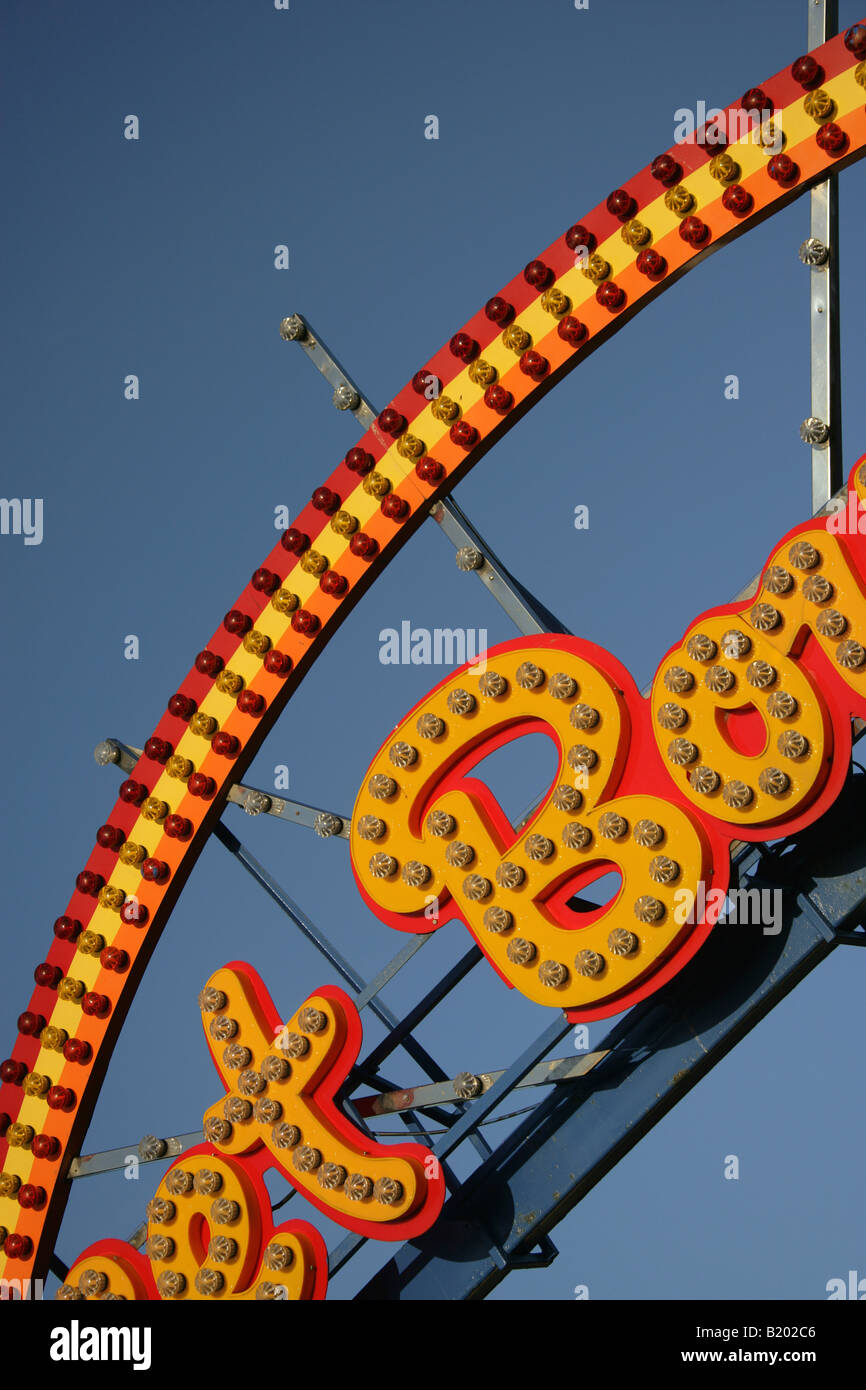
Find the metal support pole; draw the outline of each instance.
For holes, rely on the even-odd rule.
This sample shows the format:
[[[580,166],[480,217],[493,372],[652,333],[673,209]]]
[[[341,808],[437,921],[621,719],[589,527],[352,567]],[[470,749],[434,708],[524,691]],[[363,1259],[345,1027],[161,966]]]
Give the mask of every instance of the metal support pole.
[[[816,513],[842,485],[841,388],[841,360],[839,314],[839,251],[838,176],[832,173],[825,181],[812,189],[810,195],[810,238],[800,249],[800,257],[810,269],[811,414],[801,427],[801,435],[811,448],[812,512]],[[835,35],[838,29],[838,0],[808,0],[808,51],[813,50]]]

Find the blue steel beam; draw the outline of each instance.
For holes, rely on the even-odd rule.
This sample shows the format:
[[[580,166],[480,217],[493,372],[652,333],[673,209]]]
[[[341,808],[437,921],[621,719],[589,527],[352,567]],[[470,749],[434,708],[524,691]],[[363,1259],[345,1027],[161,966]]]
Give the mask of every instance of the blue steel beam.
[[[393,1024],[389,1033],[358,1065],[366,1071],[376,1069],[381,1061],[390,1055],[438,1005],[442,1000],[482,959],[482,952],[474,944],[428,992],[403,1019]],[[449,1079],[443,1070],[434,1080],[442,1081]]]
[[[659,993],[631,1010],[600,1045],[612,1052],[591,1074],[554,1090],[450,1199],[433,1229],[399,1250],[356,1296],[362,1300],[416,1299],[438,1301],[483,1298],[539,1239],[552,1229],[654,1125],[839,943],[833,935],[863,921],[866,910],[866,851],[862,830],[866,814],[866,777],[851,775],[836,805],[814,826],[786,842],[794,851],[785,855],[747,850],[739,867],[759,866],[761,875],[750,882],[782,890],[782,927],[778,935],[765,935],[761,927],[719,926],[691,963]],[[500,1249],[490,1252],[490,1233]],[[509,1257],[504,1269],[498,1251]]]

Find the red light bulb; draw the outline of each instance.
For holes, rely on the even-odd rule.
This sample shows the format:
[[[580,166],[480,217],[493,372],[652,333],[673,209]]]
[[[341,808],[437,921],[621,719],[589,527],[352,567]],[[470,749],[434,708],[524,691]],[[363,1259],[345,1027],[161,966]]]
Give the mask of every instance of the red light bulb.
[[[737,216],[742,216],[749,212],[753,205],[752,195],[744,188],[737,183],[726,188],[722,196],[722,203],[726,210]]]
[[[332,514],[340,508],[341,500],[336,492],[325,486],[321,486],[314,491],[311,501],[314,508],[327,514]]]
[[[681,221],[679,227],[679,236],[693,247],[702,246],[709,238],[710,234],[709,229],[702,220],[694,216],[688,216]]]
[[[287,654],[275,649],[271,649],[266,654],[263,661],[264,669],[271,674],[279,676],[286,676],[292,667],[292,659]]]
[[[651,163],[650,170],[652,177],[664,186],[669,187],[678,183],[682,177],[682,166],[669,154],[665,153],[655,158]]]
[[[638,271],[654,281],[663,277],[667,269],[667,263],[664,257],[652,248],[647,248],[640,252],[636,261],[636,267]]]
[[[532,286],[537,289],[547,288],[555,279],[553,270],[540,260],[536,259],[527,264],[523,271],[524,279]]]
[[[253,574],[251,580],[252,587],[259,592],[270,593],[274,592],[280,585],[280,579],[278,575],[264,567],[260,567]]]
[[[381,501],[380,508],[383,514],[391,520],[396,521],[402,520],[409,514],[409,505],[407,501],[392,492]]]
[[[483,399],[486,405],[498,413],[505,414],[511,409],[514,403],[514,398],[511,392],[497,383],[492,383],[485,391]]]
[[[81,1039],[69,1038],[63,1047],[63,1053],[65,1060],[73,1064],[86,1064],[92,1056],[92,1048],[90,1043]]]
[[[198,653],[195,660],[195,667],[199,673],[211,677],[215,676],[223,669],[224,663],[222,657],[211,651],[206,649]]]
[[[149,916],[148,908],[133,898],[127,898],[120,910],[120,918],[127,925],[142,927],[147,923]]]
[[[465,449],[471,449],[479,438],[478,430],[463,420],[458,420],[450,427],[449,436],[452,442]]]
[[[485,314],[487,318],[501,326],[506,326],[514,316],[515,312],[514,306],[498,295],[488,300],[485,306]]]
[[[96,873],[88,870],[84,870],[79,873],[76,878],[76,887],[78,891],[87,896],[96,896],[101,888],[105,885],[105,881],[102,875]]]
[[[572,316],[565,316],[557,326],[557,333],[561,338],[575,348],[585,341],[588,331],[585,325]]]
[[[437,461],[429,456],[418,461],[415,466],[416,475],[424,482],[433,486],[441,480],[445,472],[444,467]]]
[[[17,1196],[21,1207],[27,1209],[41,1209],[45,1204],[47,1195],[44,1187],[37,1185],[26,1183],[19,1188]],[[8,1241],[7,1237],[7,1252],[8,1250]]]
[[[83,997],[81,1004],[83,1011],[90,1016],[99,1017],[105,1016],[110,1011],[110,1001],[107,996],[97,992],[87,992]]]
[[[74,1091],[65,1086],[55,1085],[48,1090],[46,1098],[49,1109],[68,1111],[74,1107],[76,1099]]]
[[[636,200],[624,189],[616,189],[608,197],[606,201],[606,207],[609,213],[622,221],[632,218],[637,209]]]
[[[237,737],[224,731],[221,731],[215,734],[211,742],[211,747],[215,754],[229,758],[235,757],[239,751],[240,743]]]
[[[815,138],[818,145],[824,152],[833,156],[838,156],[846,150],[848,143],[848,136],[835,122],[830,122],[817,130]]]
[[[596,290],[596,300],[603,307],[612,311],[621,307],[625,302],[625,292],[611,281],[606,281]]]
[[[334,571],[329,570],[324,573],[320,580],[320,587],[324,593],[330,596],[335,597],[344,593],[348,587],[348,582],[345,577]]]
[[[281,546],[287,551],[298,555],[304,552],[310,545],[310,536],[293,526],[288,528],[282,535],[280,539]]]
[[[754,88],[747,91],[741,99],[740,106],[747,111],[756,110],[762,112],[773,110],[773,103],[761,88]]]
[[[60,1155],[60,1142],[56,1137],[41,1133],[35,1136],[31,1144],[31,1150],[34,1156],[40,1159],[54,1159]]]
[[[33,1249],[33,1242],[29,1236],[13,1232],[7,1236],[4,1247],[5,1254],[12,1259],[28,1259]]]
[[[108,850],[117,850],[125,839],[125,833],[119,828],[107,824],[100,827],[96,834],[96,844],[101,848]]]
[[[56,937],[62,940],[74,941],[82,930],[82,926],[81,922],[68,916],[62,916],[55,920],[53,929]]]
[[[395,437],[404,432],[408,426],[408,422],[404,416],[394,408],[389,406],[382,411],[377,418],[377,423],[382,431]]]
[[[349,546],[351,553],[357,557],[370,560],[378,553],[379,545],[377,540],[362,532],[357,532],[351,537]],[[425,460],[421,462],[430,462],[430,460]]]
[[[31,1011],[26,1011],[19,1015],[17,1022],[18,1031],[25,1036],[37,1036],[46,1026],[46,1020],[42,1015]]]
[[[265,702],[264,698],[261,694],[245,689],[239,693],[236,701],[239,710],[243,713],[252,716],[257,716],[265,709]]]
[[[127,804],[140,805],[149,794],[148,789],[145,785],[132,779],[127,779],[121,785],[119,791],[119,798]],[[184,697],[171,697],[175,699]]]
[[[129,968],[130,958],[128,952],[124,949],[113,946],[106,946],[100,954],[100,960],[103,968],[120,973],[124,972]]]
[[[166,819],[163,826],[164,831],[170,838],[181,839],[185,839],[189,837],[193,828],[192,823],[189,819],[177,814],[170,814]]]
[[[768,164],[768,174],[775,181],[784,187],[793,183],[799,178],[799,168],[795,162],[783,152],[772,157]]]
[[[520,369],[524,374],[537,381],[543,379],[549,371],[549,360],[532,348],[522,353],[518,364]]]
[[[297,609],[291,618],[291,625],[293,630],[303,635],[313,636],[320,626],[319,617],[305,609]]]
[[[471,362],[480,352],[480,344],[468,334],[462,331],[454,335],[449,341],[449,350],[454,356],[466,363]]]
[[[197,702],[192,697],[181,692],[176,692],[169,700],[167,706],[168,713],[187,723],[197,709]]]
[[[844,45],[858,59],[866,58],[866,25],[859,23],[851,27],[845,34]]]
[[[171,743],[164,739],[155,736],[149,738],[145,743],[144,750],[145,756],[154,761],[164,764],[174,751]]]
[[[20,1085],[27,1073],[27,1068],[24,1062],[9,1057],[0,1064],[0,1082],[9,1085]]]
[[[592,253],[597,245],[597,240],[594,234],[590,232],[581,224],[575,224],[565,233],[565,239],[568,246],[573,251],[580,247],[585,247],[588,253]]]
[[[187,790],[191,795],[198,796],[204,799],[209,799],[214,793],[216,789],[216,784],[213,778],[201,773],[196,772],[190,775],[187,782]]]
[[[238,610],[234,609],[225,615],[223,622],[224,628],[232,635],[239,636],[245,634],[252,626],[252,619],[247,615]]]
[[[344,461],[349,469],[361,476],[365,475],[374,468],[375,464],[374,456],[363,449],[356,446],[349,450],[345,456]]]
[[[415,392],[430,399],[436,398],[441,393],[442,387],[441,379],[434,374],[425,369],[414,374],[412,381],[412,387]]]
[[[34,979],[37,985],[48,988],[56,988],[59,982],[63,977],[63,973],[59,966],[44,961],[38,965],[34,971]]]
[[[791,68],[791,75],[793,79],[806,89],[819,85],[824,79],[824,70],[814,57],[810,54],[806,54],[795,61]]]
[[[169,876],[169,867],[164,861],[151,857],[147,857],[141,865],[141,874],[144,879],[151,882],[158,883],[166,881]]]

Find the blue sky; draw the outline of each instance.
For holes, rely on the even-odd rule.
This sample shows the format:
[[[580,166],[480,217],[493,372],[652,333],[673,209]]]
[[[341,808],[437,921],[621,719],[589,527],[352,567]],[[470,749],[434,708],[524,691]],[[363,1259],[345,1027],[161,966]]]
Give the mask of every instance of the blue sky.
[[[382,405],[489,296],[558,234],[671,144],[678,107],[725,105],[806,51],[806,2],[733,0],[723,8],[597,0],[579,13],[568,0],[403,3],[293,0],[288,13],[256,3],[30,5],[13,0],[5,6],[5,283],[3,496],[44,499],[43,544],[1,536],[5,832],[0,849],[4,918],[0,1008],[9,1048],[57,917],[116,795],[116,773],[95,766],[90,750],[109,734],[142,745],[193,659],[273,543],[275,506],[297,511],[360,434],[297,347],[279,340],[279,319],[296,310],[310,318],[374,403]],[[644,686],[662,655],[701,610],[732,598],[787,529],[810,514],[809,455],[797,432],[809,409],[808,274],[795,254],[808,231],[808,201],[802,199],[696,269],[588,360],[504,439],[457,490],[457,499],[513,572],[578,634],[610,649]],[[863,1143],[860,964],[840,949],[718,1066],[579,1206],[554,1234],[562,1254],[547,1271],[513,1273],[493,1297],[568,1300],[582,1283],[594,1298],[824,1298],[827,1280],[866,1267],[863,1226],[852,1220],[849,1183],[836,1180]],[[215,841],[206,847],[157,949],[123,1031],[87,1138],[90,1151],[195,1128],[219,1089],[202,1035],[195,995],[212,970],[241,955],[263,975],[285,1017],[333,973]],[[247,780],[268,789],[279,763],[290,768],[290,795],[348,814],[370,758],[392,727],[444,672],[379,663],[379,632],[409,619],[414,626],[486,628],[491,645],[516,633],[474,578],[457,573],[450,545],[431,522],[396,559],[330,645],[267,742]],[[227,809],[227,823],[367,977],[404,943],[370,915],[354,888],[345,845]],[[418,1033],[448,1073],[504,1067],[549,1019],[480,966]],[[845,471],[866,448],[862,277],[854,274],[866,212],[862,166],[840,178]],[[154,1165],[129,1182],[120,1174],[76,1183],[57,1250],[68,1263],[90,1240],[133,1231],[162,1170]],[[471,944],[467,931],[453,923],[420,952],[384,995],[399,1015]],[[538,735],[491,770],[493,788],[514,815],[551,780],[550,746]],[[371,1246],[335,1280],[330,1297],[347,1299],[389,1252]],[[401,1085],[422,1079],[401,1053],[388,1066]],[[725,1155],[740,1156],[740,1181],[724,1181]],[[140,400],[123,399],[126,374],[140,377]],[[290,269],[274,269],[274,245],[289,245]],[[140,140],[122,138],[127,114],[140,117]],[[427,114],[439,116],[439,141],[423,139]],[[574,530],[576,505],[590,507],[589,529]],[[739,376],[739,400],[724,399],[725,377]],[[139,660],[124,659],[126,635],[139,637]],[[842,27],[861,16],[840,0]],[[365,1040],[382,1035],[365,1011]]]

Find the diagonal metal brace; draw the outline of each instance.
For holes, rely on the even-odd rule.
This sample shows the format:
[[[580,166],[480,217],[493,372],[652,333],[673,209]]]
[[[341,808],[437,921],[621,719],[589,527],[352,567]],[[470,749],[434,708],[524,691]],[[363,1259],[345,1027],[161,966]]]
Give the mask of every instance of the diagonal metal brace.
[[[512,576],[452,499],[448,498],[435,502],[429,512],[458,550],[460,568],[472,570],[524,635],[568,630],[555,616]],[[377,412],[355,383],[338,363],[306,319],[297,313],[282,320],[281,335],[285,340],[298,342],[324,377],[336,387],[334,401],[339,409],[351,408],[344,401],[357,401],[351,412],[367,429],[375,423]]]

